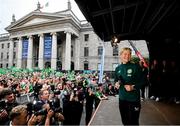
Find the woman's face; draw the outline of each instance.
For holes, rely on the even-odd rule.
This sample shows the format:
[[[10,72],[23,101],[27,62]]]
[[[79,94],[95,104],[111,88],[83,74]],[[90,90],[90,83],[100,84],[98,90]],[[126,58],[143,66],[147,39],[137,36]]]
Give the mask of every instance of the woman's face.
[[[121,61],[124,65],[125,64],[131,60],[131,54],[129,50],[124,50],[120,56]]]

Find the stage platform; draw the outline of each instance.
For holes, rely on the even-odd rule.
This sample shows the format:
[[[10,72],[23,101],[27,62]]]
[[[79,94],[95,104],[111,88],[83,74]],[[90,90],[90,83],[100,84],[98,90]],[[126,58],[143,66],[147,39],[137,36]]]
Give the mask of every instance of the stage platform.
[[[142,107],[140,117],[140,125],[180,125],[180,104],[178,104],[167,102],[156,102],[152,100],[146,99],[146,100],[142,102]],[[115,96],[110,96],[108,100],[103,100],[100,104],[97,110],[93,116],[91,121],[90,121],[89,125],[122,125],[118,105],[118,96],[114,97]]]

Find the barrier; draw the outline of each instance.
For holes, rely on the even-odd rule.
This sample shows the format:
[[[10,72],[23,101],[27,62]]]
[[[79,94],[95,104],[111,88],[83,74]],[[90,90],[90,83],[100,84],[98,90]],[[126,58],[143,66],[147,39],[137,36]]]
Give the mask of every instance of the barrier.
[[[22,94],[20,97],[16,97],[17,102],[20,104],[25,104],[33,101],[34,99],[34,93],[30,93],[26,94]]]

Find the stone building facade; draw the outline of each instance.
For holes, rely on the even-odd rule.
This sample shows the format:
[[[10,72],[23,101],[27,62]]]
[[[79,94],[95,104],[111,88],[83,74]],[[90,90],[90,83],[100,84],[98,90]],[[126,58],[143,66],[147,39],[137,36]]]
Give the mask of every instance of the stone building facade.
[[[88,22],[84,21],[80,21],[72,11],[69,5],[68,9],[63,11],[52,13],[41,12],[39,8],[26,15],[20,19],[16,21],[14,15],[11,23],[6,29],[8,33],[0,35],[0,67],[6,68],[7,67],[15,66],[19,68],[33,68],[37,67],[41,69],[48,67],[51,67],[52,69],[67,70],[88,70],[86,69],[94,70],[98,70],[98,67],[101,61],[101,57],[103,48],[105,49],[104,64],[104,71],[113,71],[119,62],[119,57],[118,55],[119,49],[125,46],[130,46],[127,41],[122,41],[118,46],[118,48],[113,48],[110,42],[104,42],[94,33],[92,26]],[[139,51],[141,52],[144,57],[148,57],[149,55],[146,43],[145,41],[133,41]]]

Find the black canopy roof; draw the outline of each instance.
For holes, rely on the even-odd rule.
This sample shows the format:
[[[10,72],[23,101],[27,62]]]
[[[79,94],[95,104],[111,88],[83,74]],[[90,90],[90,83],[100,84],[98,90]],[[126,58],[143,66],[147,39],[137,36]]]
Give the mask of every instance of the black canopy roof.
[[[90,22],[94,29],[96,33],[101,39],[105,41],[109,41],[113,35],[118,35],[121,40],[128,39],[146,39],[171,38],[175,38],[180,36],[180,0],[75,0],[86,19]]]

